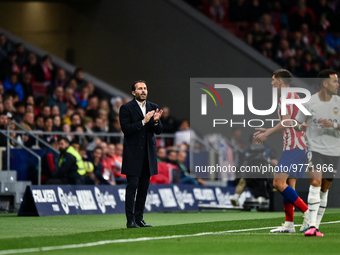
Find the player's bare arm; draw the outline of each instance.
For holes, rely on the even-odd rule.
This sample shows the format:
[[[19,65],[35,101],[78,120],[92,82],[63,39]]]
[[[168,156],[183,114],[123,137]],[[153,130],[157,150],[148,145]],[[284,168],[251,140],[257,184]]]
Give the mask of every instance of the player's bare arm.
[[[333,122],[326,119],[322,119],[322,118],[318,120],[318,124],[323,128],[334,128],[338,130],[340,130],[340,125],[337,124],[339,123],[333,123]]]
[[[263,128],[256,128],[257,131],[253,136],[257,143],[262,143],[270,136],[278,133],[282,133],[286,127],[284,127],[286,126],[289,126],[290,124],[291,115],[285,115],[283,116],[282,117],[282,122],[281,120],[277,125],[272,128],[267,128],[269,129]],[[282,125],[282,124],[283,121],[284,126]]]

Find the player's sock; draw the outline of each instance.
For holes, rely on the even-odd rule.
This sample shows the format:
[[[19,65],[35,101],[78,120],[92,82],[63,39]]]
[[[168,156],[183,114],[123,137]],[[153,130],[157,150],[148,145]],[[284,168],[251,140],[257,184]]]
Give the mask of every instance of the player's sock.
[[[235,199],[239,199],[240,195],[236,193],[233,195],[234,200]]]
[[[289,202],[284,196],[283,199],[283,204],[285,215],[285,222],[288,224],[287,222],[294,222],[294,205],[290,203]]]
[[[317,187],[310,185],[308,197],[309,218],[309,226],[312,227],[316,227],[316,220],[320,204],[320,193],[321,187]]]
[[[287,199],[287,201],[294,205],[302,211],[303,213],[307,211],[308,209],[308,207],[298,195],[294,189],[292,187],[288,186],[287,186],[285,190],[283,190],[281,194]]]
[[[320,204],[319,209],[317,214],[316,223],[316,228],[319,229],[319,226],[323,216],[326,209],[328,197],[328,190],[325,192],[320,191]]]
[[[240,196],[244,191],[246,187],[246,182],[244,178],[241,178],[239,181],[239,182],[236,187],[235,194],[238,194]]]

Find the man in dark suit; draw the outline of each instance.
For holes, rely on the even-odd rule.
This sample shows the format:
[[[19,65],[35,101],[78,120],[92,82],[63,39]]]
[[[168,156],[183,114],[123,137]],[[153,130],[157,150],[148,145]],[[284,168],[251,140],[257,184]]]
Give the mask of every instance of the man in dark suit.
[[[163,129],[160,119],[162,115],[163,111],[158,109],[158,105],[145,100],[148,93],[145,81],[139,80],[132,85],[132,92],[134,99],[120,107],[119,116],[121,127],[124,134],[124,143],[122,169],[121,173],[127,175],[127,182],[125,200],[125,208],[128,228],[151,227],[151,225],[146,224],[143,219],[143,214],[147,192],[149,186],[150,176],[158,174],[157,164],[156,143],[154,134],[160,134]]]

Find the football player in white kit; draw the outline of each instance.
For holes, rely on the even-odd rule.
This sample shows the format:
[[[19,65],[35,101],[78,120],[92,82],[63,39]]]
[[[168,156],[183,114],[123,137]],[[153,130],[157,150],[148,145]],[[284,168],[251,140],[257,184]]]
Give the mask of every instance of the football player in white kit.
[[[340,98],[337,94],[339,87],[338,76],[336,72],[332,70],[323,70],[318,75],[320,88],[319,92],[313,95],[309,101],[304,105],[308,111],[313,115],[311,116],[306,116],[299,110],[295,120],[299,123],[296,127],[299,130],[306,131],[307,143],[307,162],[309,165],[310,185],[308,197],[309,219],[309,229],[305,232],[305,236],[324,236],[319,231],[319,226],[326,208],[327,203],[328,191],[330,187],[337,170],[340,156],[340,116],[339,112],[340,106]]]

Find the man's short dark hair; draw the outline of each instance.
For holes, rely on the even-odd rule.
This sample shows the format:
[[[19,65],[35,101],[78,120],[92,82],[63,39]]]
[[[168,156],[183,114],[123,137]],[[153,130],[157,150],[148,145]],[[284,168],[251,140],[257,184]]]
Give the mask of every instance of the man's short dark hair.
[[[53,122],[53,117],[51,116],[46,116],[48,117],[44,117],[44,123],[49,119],[51,119]]]
[[[0,112],[0,115],[6,115],[6,117],[8,112],[4,110],[5,111]]]
[[[319,84],[318,82],[320,89],[322,86],[322,82],[323,84],[324,80],[330,78],[330,75],[337,74],[337,72],[331,69],[327,69],[320,71],[318,74],[317,78],[319,79]]]
[[[25,102],[21,101],[19,101],[15,103],[14,106],[15,108],[22,107],[22,106],[25,107]]]
[[[67,143],[69,144],[70,143],[68,139],[65,137],[59,137],[58,142],[59,142],[63,140]]]
[[[285,84],[290,84],[292,81],[293,76],[292,75],[288,70],[284,69],[278,69],[273,72],[273,76],[274,74],[275,78],[279,78],[282,79]]]
[[[134,81],[134,83],[132,85],[132,91],[135,91],[136,87],[134,86],[138,83],[142,83],[146,84],[147,83],[143,80],[136,80],[138,81]]]

